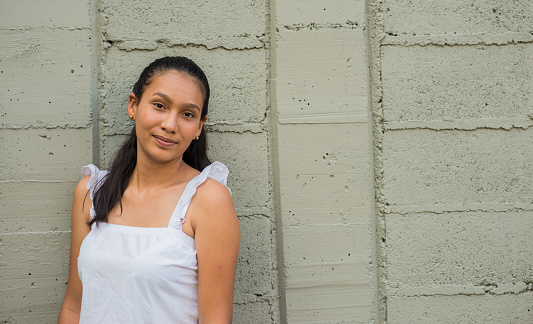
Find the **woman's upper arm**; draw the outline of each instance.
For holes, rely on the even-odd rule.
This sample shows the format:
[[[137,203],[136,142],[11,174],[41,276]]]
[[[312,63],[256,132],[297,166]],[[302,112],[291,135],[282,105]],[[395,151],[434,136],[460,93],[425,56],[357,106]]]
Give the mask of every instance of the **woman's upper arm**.
[[[79,320],[79,313],[81,309],[81,305],[82,285],[78,275],[77,261],[81,244],[89,232],[90,228],[87,223],[90,218],[90,210],[92,202],[88,193],[87,184],[90,176],[87,176],[78,182],[74,194],[72,207],[71,226],[71,236],[70,261],[67,288],[59,317],[59,323],[77,323]]]
[[[194,216],[191,220],[193,224],[198,262],[198,297],[199,319],[200,323],[231,323],[233,307],[234,281],[240,240],[240,227],[229,190],[224,186],[214,180],[209,180],[199,187],[191,205]]]

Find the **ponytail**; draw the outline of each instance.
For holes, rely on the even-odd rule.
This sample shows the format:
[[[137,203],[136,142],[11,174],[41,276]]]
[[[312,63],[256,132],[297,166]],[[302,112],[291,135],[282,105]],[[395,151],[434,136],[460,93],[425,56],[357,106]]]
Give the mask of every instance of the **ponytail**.
[[[193,140],[183,155],[183,161],[192,167],[201,172],[204,168],[211,164],[210,160],[208,159],[206,151],[207,147],[207,138],[205,130],[202,127],[202,130],[198,140]]]
[[[94,223],[107,222],[108,215],[118,202],[122,211],[121,198],[130,180],[137,161],[137,140],[135,126],[132,131],[117,153],[113,162],[109,173],[100,180],[101,184],[94,194],[93,199],[93,204],[95,212],[95,217],[89,223],[90,226]]]

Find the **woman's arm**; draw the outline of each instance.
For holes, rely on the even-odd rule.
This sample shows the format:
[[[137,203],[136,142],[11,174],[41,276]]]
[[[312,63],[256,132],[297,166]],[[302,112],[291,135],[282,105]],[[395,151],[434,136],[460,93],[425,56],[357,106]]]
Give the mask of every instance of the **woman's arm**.
[[[232,319],[235,274],[240,240],[240,227],[230,193],[226,187],[214,180],[209,179],[199,187],[196,194],[191,202],[192,212],[188,215],[195,215],[190,219],[194,232],[198,263],[198,297],[199,323],[231,323]]]
[[[60,313],[58,323],[63,324],[78,323],[80,314],[81,307],[82,285],[78,275],[77,260],[80,248],[82,242],[89,232],[91,228],[86,224],[90,219],[90,209],[92,203],[86,187],[90,176],[87,176],[78,182],[74,194],[72,209],[71,224],[71,238],[70,261],[68,280],[66,292]]]

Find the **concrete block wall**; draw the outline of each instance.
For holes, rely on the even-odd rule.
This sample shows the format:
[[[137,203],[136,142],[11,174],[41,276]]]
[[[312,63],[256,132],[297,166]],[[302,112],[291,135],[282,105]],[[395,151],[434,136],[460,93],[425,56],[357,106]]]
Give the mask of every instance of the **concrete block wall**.
[[[316,1],[237,0],[208,2],[157,0],[126,2],[111,0],[7,1],[0,11],[0,220],[0,323],[55,323],[67,281],[71,194],[83,165],[93,162],[107,168],[116,150],[132,127],[126,112],[127,97],[142,68],[158,56],[187,55],[203,67],[211,82],[212,98],[208,122],[210,158],[226,163],[242,231],[234,300],[234,323],[334,323],[533,322],[533,245],[530,234],[533,224],[532,171],[533,7],[526,1],[440,1],[356,0]]]
[[[444,1],[440,2],[383,0],[369,2],[372,99],[374,124],[376,195],[378,217],[381,321],[389,323],[424,323],[443,322],[466,323],[523,323],[532,321],[533,244],[530,237],[533,217],[531,199],[533,166],[530,147],[532,142],[533,38],[533,10],[527,1]]]
[[[272,71],[273,125],[277,192],[278,240],[280,256],[278,261],[281,298],[281,323],[368,323],[376,320],[377,297],[374,255],[372,170],[371,165],[372,156],[371,121],[369,114],[368,64],[366,60],[365,1],[291,1],[272,1]]]
[[[92,26],[90,2],[85,0],[56,1],[9,1],[1,4],[0,17],[0,145],[2,152],[0,156],[0,323],[52,323],[56,321],[66,285],[70,236],[70,212],[73,188],[78,181],[81,167],[92,161],[91,97],[94,73],[92,61]]]

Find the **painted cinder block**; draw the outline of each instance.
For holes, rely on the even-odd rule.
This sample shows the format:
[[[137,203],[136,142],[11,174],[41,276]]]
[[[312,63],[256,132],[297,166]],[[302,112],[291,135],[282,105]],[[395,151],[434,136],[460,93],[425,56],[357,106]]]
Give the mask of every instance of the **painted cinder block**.
[[[385,250],[387,269],[387,281],[394,294],[403,295],[423,294],[428,295],[450,292],[459,294],[464,289],[481,290],[488,289],[495,293],[509,293],[505,285],[520,284],[526,285],[533,280],[533,240],[531,240],[531,228],[533,228],[533,211],[484,212],[472,211],[445,213],[388,214],[386,220],[387,224]]]
[[[501,34],[507,32],[524,32],[529,33],[533,28],[533,9],[529,1],[511,1],[485,0],[463,1],[459,0],[447,1],[432,1],[416,0],[407,2],[399,0],[384,0],[383,5],[385,31],[390,34],[405,34],[409,35],[416,34],[444,34],[467,33],[482,33]]]
[[[530,308],[533,303],[533,291],[517,295],[512,294],[499,296],[490,295],[470,296],[466,295],[452,296],[425,296],[402,298],[389,298],[387,304],[387,323],[395,324],[398,323],[466,323],[470,324],[493,323],[529,323],[533,322],[533,310]]]
[[[228,167],[229,171],[228,185],[231,189],[234,203],[237,210],[252,207],[265,207],[270,206],[270,198],[271,187],[269,177],[269,165],[267,137],[267,133],[244,133],[242,134],[230,132],[211,132],[208,136],[208,155],[213,162],[217,160],[223,163]]]
[[[385,132],[383,143],[383,194],[388,209],[392,211],[407,211],[484,210],[507,210],[511,208],[531,208],[531,192],[533,188],[533,150],[528,148],[533,141],[533,129],[524,130],[520,129],[502,130],[481,129],[470,131],[437,131],[425,129],[401,130]]]
[[[502,127],[509,128],[516,124],[523,123],[530,125],[533,101],[533,44],[513,44],[504,46],[432,46],[418,47],[385,46],[382,50],[383,84],[383,111],[385,122],[390,124],[412,122],[421,122],[415,126],[433,125],[437,120],[437,126],[464,128],[487,127]]]
[[[233,311],[233,319],[232,323],[235,324],[264,323],[279,323],[279,321],[276,317],[276,315],[272,314],[273,307],[266,301],[261,301],[257,302],[242,304],[234,304]]]
[[[66,285],[66,274],[68,270],[68,263],[70,232],[41,232],[39,233],[14,233],[0,235],[0,266],[1,270],[0,275],[0,319],[8,318],[15,323],[36,323],[35,319],[44,320],[40,323],[47,323],[56,321]]]
[[[70,232],[53,231],[48,232],[18,232],[1,235],[0,253],[2,256],[0,263],[3,270],[0,275],[2,280],[11,279],[25,279],[55,277],[60,277],[67,273],[69,261],[70,237]],[[47,245],[42,243],[47,241]]]
[[[71,0],[67,1],[61,0],[37,0],[35,1],[4,1],[0,13],[0,29],[17,28],[40,28],[44,27],[59,28],[90,28],[89,11],[91,0]]]
[[[8,30],[0,30],[0,57],[0,75],[2,79],[2,87],[0,87],[0,128],[14,127],[19,128],[32,127],[86,127],[90,126],[91,112],[90,101],[91,73],[90,32],[86,30],[36,30],[32,31]]]
[[[371,280],[371,270],[370,257],[368,252],[371,248],[371,231],[369,225],[361,225],[321,224],[315,225],[287,226],[283,228],[285,269],[286,295],[289,322],[302,322],[311,321],[316,322],[338,321],[354,318],[367,321],[371,318],[372,310],[373,294]]]
[[[369,149],[367,125],[351,123],[344,124],[309,124],[279,125],[278,130],[278,137],[280,156],[280,176],[298,175],[335,175],[369,174],[370,168],[367,154]]]
[[[367,70],[364,53],[365,41],[362,29],[319,29],[294,31],[280,30],[276,39],[278,56],[276,84],[276,99],[280,123],[317,123],[340,122],[367,122],[367,116],[368,95],[367,88]]]
[[[100,112],[103,135],[129,134],[132,124],[127,115],[127,99],[133,85],[138,78],[143,68],[155,59],[164,56],[185,56],[191,58],[204,70],[210,83],[211,95],[209,106],[208,123],[213,124],[219,123],[228,124],[257,123],[264,121],[267,107],[267,92],[266,87],[268,74],[265,59],[266,52],[261,49],[238,51],[230,51],[219,49],[209,51],[204,48],[192,47],[185,47],[169,48],[162,46],[156,51],[140,51],[126,52],[113,47],[107,50],[103,84],[104,94],[104,105]]]
[[[26,279],[9,279],[4,280],[0,279],[0,321],[3,323],[56,323],[66,288],[66,277],[46,277],[44,278],[34,277],[33,273]]]
[[[278,26],[301,25],[310,25],[315,24],[319,25],[334,24],[351,24],[364,25],[365,21],[364,12],[365,14],[365,2],[361,0],[350,1],[350,0],[329,1],[313,0],[308,1],[304,0],[288,0],[275,2],[276,10],[276,21]]]
[[[369,219],[371,200],[370,193],[367,189],[370,184],[370,167],[368,157],[369,150],[367,125],[362,124],[301,124],[297,125],[280,125],[278,128],[280,160],[280,189],[282,193],[282,213],[285,225],[337,223],[343,224],[358,223],[367,223]],[[338,137],[344,138],[341,142]]]
[[[307,174],[303,171],[302,174],[285,175],[280,178],[280,184],[283,194],[282,214],[284,226],[290,226],[306,224],[320,224],[327,223],[344,224],[363,223],[368,221],[371,208],[368,191],[363,189],[362,184],[369,182],[369,175],[365,173],[343,174]]]
[[[273,274],[272,270],[274,261],[273,252],[273,226],[271,220],[263,216],[253,216],[251,217],[242,217],[239,219],[241,231],[241,242],[239,252],[235,285],[235,290],[236,300],[243,299],[255,299],[259,296],[268,296],[272,289]]]
[[[154,0],[139,2],[106,1],[102,1],[103,12],[107,18],[106,29],[107,38],[111,40],[129,40],[136,39],[183,44],[189,43],[211,47],[222,46],[228,48],[238,48],[263,46],[259,38],[265,35],[267,24],[266,18],[268,13],[267,1],[241,0],[200,2],[192,0],[175,2],[171,0]],[[141,20],[143,28],[138,28]]]
[[[373,307],[368,305],[368,301],[373,298],[371,289],[366,285],[353,285],[325,286],[296,290],[287,295],[287,306],[290,310],[287,314],[287,323],[312,323],[316,324],[331,323],[374,323]],[[326,303],[330,307],[323,307]]]
[[[72,181],[44,182],[0,182],[0,233],[25,232],[66,231],[70,231],[70,218],[73,192],[76,185],[75,178]]]
[[[314,286],[320,286],[326,283],[333,285],[352,284],[370,283],[369,278],[364,276],[352,276],[353,273],[363,274],[369,270],[369,257],[366,250],[371,248],[370,224],[352,224],[348,225],[336,224],[308,225],[284,227],[284,258],[288,266],[286,270],[288,275],[287,282],[287,288],[301,289]]]
[[[2,143],[2,154],[0,158],[0,179],[4,180],[45,181],[71,181],[79,178],[81,167],[91,160],[92,148],[91,129],[42,129],[0,130],[0,143]]]
[[[101,136],[101,140],[100,142],[101,146],[100,155],[100,161],[98,165],[97,165],[100,169],[105,170],[109,170],[117,152],[127,138],[127,135],[114,135],[112,136]],[[91,162],[88,160],[87,164]]]

